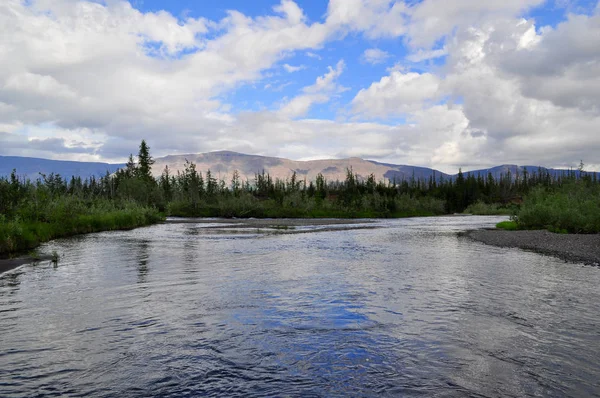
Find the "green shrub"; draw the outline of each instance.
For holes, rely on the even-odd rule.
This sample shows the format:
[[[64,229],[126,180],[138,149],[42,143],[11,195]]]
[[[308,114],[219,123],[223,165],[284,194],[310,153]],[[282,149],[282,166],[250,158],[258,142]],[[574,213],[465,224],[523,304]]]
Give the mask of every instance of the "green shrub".
[[[497,224],[496,223],[496,227],[499,229],[510,230],[510,231],[519,229],[518,228],[518,224],[514,221],[504,221]]]
[[[517,220],[520,228],[527,229],[545,229],[555,232],[582,233],[600,233],[600,189],[598,185],[587,184],[583,181],[574,181],[552,189],[536,188],[527,195],[517,215]]]
[[[487,204],[482,201],[478,201],[470,205],[465,209],[464,213],[468,214],[479,215],[511,215],[516,214],[517,208],[512,206],[508,207],[495,203],[493,204]]]
[[[7,221],[3,216],[0,223],[0,254],[10,253],[32,249],[41,243],[56,238],[70,236],[76,234],[121,229],[129,229],[158,222],[163,218],[156,209],[143,206],[127,201],[110,201],[106,199],[97,199],[93,201],[85,201],[76,197],[61,197],[46,203],[33,206],[25,206],[26,211],[23,217],[17,217],[11,221]],[[37,214],[38,219],[32,219],[32,214]],[[30,211],[35,208],[35,212]]]

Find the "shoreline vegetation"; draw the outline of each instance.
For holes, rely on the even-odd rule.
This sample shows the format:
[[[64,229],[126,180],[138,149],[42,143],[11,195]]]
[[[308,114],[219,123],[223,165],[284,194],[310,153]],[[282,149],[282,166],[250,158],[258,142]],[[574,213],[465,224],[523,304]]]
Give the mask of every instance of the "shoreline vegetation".
[[[184,170],[174,174],[166,166],[159,179],[152,176],[153,159],[146,141],[141,141],[136,161],[131,154],[125,167],[115,173],[83,180],[74,176],[68,179],[56,174],[42,175],[35,182],[19,178],[15,169],[9,178],[0,177],[0,256],[8,256],[35,248],[41,243],[56,238],[107,230],[130,229],[163,221],[166,216],[193,217],[254,218],[395,218],[465,213],[477,215],[511,215],[513,222],[504,226],[516,229],[544,228],[559,232],[600,233],[600,187],[595,174],[587,175],[581,170],[555,178],[541,169],[514,176],[508,173],[499,177],[463,174],[461,170],[455,179],[445,179],[434,174],[427,179],[376,181],[374,175],[360,176],[347,169],[345,181],[327,181],[320,173],[314,182],[302,179],[294,172],[287,180],[274,179],[264,172],[256,174],[254,181],[242,180],[236,170],[229,181],[217,180],[209,170],[205,173],[198,172],[194,163],[186,162]]]
[[[131,229],[152,224],[165,218],[154,209],[140,206],[134,203],[127,203],[117,204],[100,201],[89,202],[70,199],[60,200],[52,206],[41,209],[39,217],[22,220],[17,218],[6,222],[5,216],[0,215],[0,256],[5,256],[14,253],[21,253],[35,248],[44,242],[59,238],[94,232]]]
[[[547,230],[551,232],[562,234],[600,234],[600,185],[585,179],[581,181],[569,181],[559,186],[543,187],[536,187],[525,197],[517,212],[511,217],[511,221],[499,223],[496,228],[507,230]]]

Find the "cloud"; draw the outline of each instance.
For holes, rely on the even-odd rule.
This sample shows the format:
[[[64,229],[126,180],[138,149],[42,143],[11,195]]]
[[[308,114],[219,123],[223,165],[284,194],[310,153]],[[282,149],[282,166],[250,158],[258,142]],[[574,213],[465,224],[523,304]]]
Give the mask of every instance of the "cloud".
[[[574,164],[577,159],[594,159],[594,151],[600,150],[600,137],[597,133],[600,117],[596,111],[599,103],[598,98],[587,86],[595,86],[598,74],[591,70],[587,73],[578,74],[574,82],[564,81],[570,69],[585,71],[594,53],[583,49],[569,50],[581,56],[580,60],[562,59],[563,65],[547,65],[546,62],[555,57],[560,58],[564,48],[579,47],[578,43],[588,41],[584,37],[572,38],[562,35],[564,47],[549,46],[544,36],[531,39],[532,22],[515,19],[491,21],[480,28],[470,28],[461,30],[449,45],[449,55],[446,67],[446,76],[441,86],[462,101],[462,109],[470,125],[463,135],[468,136],[470,131],[477,131],[481,144],[476,148],[456,147],[455,151],[469,158],[478,154],[486,154],[490,162],[504,162],[510,158],[515,163],[532,163],[559,166]],[[558,29],[574,28],[570,24],[582,24],[581,18],[571,18]],[[521,67],[513,69],[513,62],[522,62],[521,57],[527,57],[531,68]],[[545,87],[533,91],[531,85]],[[568,87],[568,101],[563,97]]]
[[[391,55],[385,51],[376,48],[372,48],[364,51],[361,57],[362,61],[374,65],[384,62]]]
[[[600,147],[600,74],[599,9],[571,7],[563,22],[553,27],[536,26],[535,21],[521,18],[529,10],[542,4],[542,0],[462,0],[452,1],[330,0],[323,20],[311,23],[297,2],[283,0],[265,15],[252,17],[233,10],[216,22],[203,18],[177,18],[166,12],[141,12],[122,0],[99,2],[68,0],[0,1],[0,58],[7,61],[0,65],[0,139],[1,153],[89,160],[123,160],[146,137],[156,156],[224,149],[270,155],[301,157],[367,156],[384,161],[435,166],[451,172],[460,166],[487,166],[499,163],[530,163],[554,166],[595,159]],[[286,90],[284,99],[260,106],[260,111],[242,110],[232,99],[241,87],[268,87],[271,92],[287,86],[291,76],[271,78],[283,69],[290,73],[303,66],[289,63],[293,54],[307,55],[305,61],[339,59],[335,46],[358,42],[372,46],[389,39],[410,52],[401,63],[359,87],[352,65],[339,62],[298,92]],[[337,112],[331,120],[309,120],[311,108],[333,102],[352,113]],[[383,59],[374,47],[363,55],[373,63]],[[352,92],[340,84],[341,73],[356,91]],[[420,62],[443,57],[434,64]]]
[[[487,22],[509,17],[513,17],[525,11],[542,4],[546,0],[489,0],[485,1],[475,0],[459,0],[455,1],[437,0],[427,0],[415,4],[409,11],[410,21],[407,31],[411,46],[416,47],[430,47],[438,40],[449,34],[457,28],[461,29],[481,25]]]
[[[406,32],[407,19],[409,7],[400,1],[380,0],[330,0],[328,5],[327,18],[327,25],[332,26],[338,29],[345,29],[351,31],[359,31],[371,38],[386,37],[398,37]]]
[[[424,105],[440,96],[440,81],[435,75],[428,73],[421,74],[412,72],[404,73],[396,70],[391,72],[389,76],[382,77],[380,81],[372,83],[369,88],[360,90],[352,102],[353,111],[364,116],[377,117],[397,116],[421,109]]]
[[[346,90],[336,82],[337,78],[341,75],[345,67],[345,62],[341,60],[337,63],[335,68],[329,66],[326,74],[317,78],[315,84],[303,88],[303,94],[297,96],[292,99],[283,105],[279,111],[280,114],[292,118],[303,116],[307,113],[313,104],[320,104],[328,102],[333,95]]]
[[[480,24],[494,19],[515,16],[524,11],[542,4],[546,0],[458,0],[454,1],[440,0],[427,0],[416,2],[408,2],[397,0],[330,0],[327,13],[327,25],[350,31],[361,32],[370,38],[393,37],[405,36],[412,47],[419,48],[430,48],[440,39],[451,34],[456,29]]]
[[[406,59],[412,62],[416,63],[428,60],[433,59],[439,58],[447,55],[449,53],[445,47],[444,48],[433,50],[427,50],[419,49],[418,51],[411,54],[406,57]]]
[[[91,144],[59,137],[37,138],[33,138],[22,135],[0,131],[0,141],[6,154],[16,153],[22,155],[37,157],[74,160],[85,159],[90,159],[90,151],[92,151],[100,144],[96,143]]]
[[[600,13],[593,15],[569,15],[567,20],[554,28],[544,28],[538,35],[532,21],[523,21],[513,28],[521,34],[521,40],[501,40],[495,35],[490,38],[490,60],[505,73],[518,79],[522,91],[525,96],[541,100],[548,100],[557,106],[585,110],[599,114],[600,108]]]
[[[321,60],[322,58],[321,56],[313,52],[307,51],[305,54],[307,57],[316,59]]]
[[[360,91],[352,101],[353,111],[363,118],[383,118],[401,115],[421,138],[410,145],[416,160],[428,151],[432,155],[425,160],[441,168],[467,166],[486,166],[503,163],[540,164],[551,166],[567,166],[575,164],[578,159],[593,159],[600,148],[600,136],[596,133],[600,122],[599,76],[600,52],[595,33],[600,25],[597,12],[591,15],[570,15],[555,28],[536,28],[533,21],[505,16],[486,20],[459,28],[447,41],[444,52],[447,57],[445,65],[429,73],[408,72],[403,68],[392,68],[387,75]],[[424,50],[409,59],[419,62],[433,53]],[[444,98],[451,98],[446,105],[436,103]],[[505,15],[505,8],[499,8],[499,13]],[[451,105],[456,100],[461,105]]]
[[[228,117],[222,114],[223,104],[216,97],[243,84],[261,79],[262,73],[293,50],[320,48],[328,37],[328,30],[321,24],[307,25],[300,9],[292,1],[284,1],[274,9],[275,15],[252,19],[234,10],[217,23],[199,19],[178,20],[166,12],[143,13],[135,9],[127,2],[118,1],[102,4],[79,1],[33,2],[30,6],[18,0],[8,0],[0,5],[0,35],[5,38],[0,44],[0,53],[4,59],[12,59],[0,68],[0,102],[11,105],[3,118],[29,124],[52,123],[59,127],[69,129],[77,127],[101,129],[111,136],[134,137],[158,135],[167,130],[186,136],[194,135],[198,124],[212,125],[215,118]],[[210,32],[217,37],[210,40],[204,35]]]
[[[289,73],[298,72],[298,71],[306,69],[306,66],[304,65],[293,66],[286,63],[286,64],[283,65],[283,68]]]

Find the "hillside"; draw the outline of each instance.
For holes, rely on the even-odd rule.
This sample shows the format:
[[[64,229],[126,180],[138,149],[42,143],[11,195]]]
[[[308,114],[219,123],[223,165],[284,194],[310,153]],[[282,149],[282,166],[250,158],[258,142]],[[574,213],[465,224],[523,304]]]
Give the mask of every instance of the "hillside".
[[[435,172],[437,176],[442,175],[449,176],[440,172],[427,168],[399,165],[385,164],[357,158],[298,161],[282,158],[249,155],[226,151],[199,154],[180,155],[157,158],[153,170],[154,175],[159,175],[166,166],[174,173],[178,170],[183,170],[186,159],[197,164],[197,170],[204,172],[210,169],[214,177],[229,180],[236,169],[243,180],[253,181],[256,173],[261,173],[263,170],[274,178],[286,179],[296,172],[299,179],[314,180],[319,173],[323,174],[327,180],[344,180],[346,176],[346,170],[350,168],[361,177],[365,177],[373,173],[378,181],[396,178],[396,180],[409,179],[413,176],[417,179],[428,178]]]
[[[16,169],[18,177],[27,178],[34,180],[38,178],[40,173],[47,175],[51,173],[59,174],[67,179],[73,176],[79,176],[83,178],[87,178],[92,176],[97,177],[105,175],[107,171],[111,174],[125,165],[123,164],[113,164],[97,162],[88,162],[68,161],[12,156],[0,156],[0,177],[10,175],[13,169]]]
[[[345,180],[347,169],[351,168],[354,173],[364,178],[373,173],[377,180],[393,180],[428,179],[433,175],[437,180],[457,177],[430,168],[404,165],[396,165],[357,158],[299,161],[282,158],[251,155],[228,151],[219,151],[199,154],[173,155],[156,158],[152,174],[159,177],[167,165],[173,175],[184,170],[186,159],[196,164],[196,169],[204,174],[210,169],[215,178],[229,181],[234,171],[238,170],[242,180],[254,181],[255,174],[264,171],[273,178],[286,179],[296,172],[298,180],[314,180],[319,173],[323,174],[328,181]],[[107,171],[111,174],[125,165],[94,162],[80,162],[9,156],[0,156],[0,176],[9,176],[12,170],[16,169],[19,176],[37,180],[39,173],[47,174],[56,173],[68,178],[74,175],[86,178],[92,176],[99,177],[105,175]],[[501,165],[492,168],[468,171],[463,171],[464,175],[471,174],[487,177],[490,172],[494,178],[499,178],[501,174],[505,175],[510,171],[513,177],[523,174],[525,167],[529,173],[537,172],[538,166]],[[569,172],[566,170],[540,168],[554,176]]]

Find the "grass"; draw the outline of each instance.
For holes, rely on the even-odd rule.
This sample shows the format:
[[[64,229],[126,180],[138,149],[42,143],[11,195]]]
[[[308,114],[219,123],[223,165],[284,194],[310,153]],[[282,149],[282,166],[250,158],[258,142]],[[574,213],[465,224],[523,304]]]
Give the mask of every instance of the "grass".
[[[132,229],[138,227],[155,223],[164,219],[155,209],[133,205],[128,205],[123,208],[108,210],[101,208],[93,208],[87,209],[88,214],[72,214],[68,216],[56,217],[46,217],[48,221],[23,221],[19,219],[0,223],[0,254],[4,255],[19,252],[24,252],[35,248],[42,243],[53,239],[87,233],[111,230]]]
[[[516,221],[504,221],[497,224],[496,223],[496,228],[506,230],[512,231],[520,229]]]

